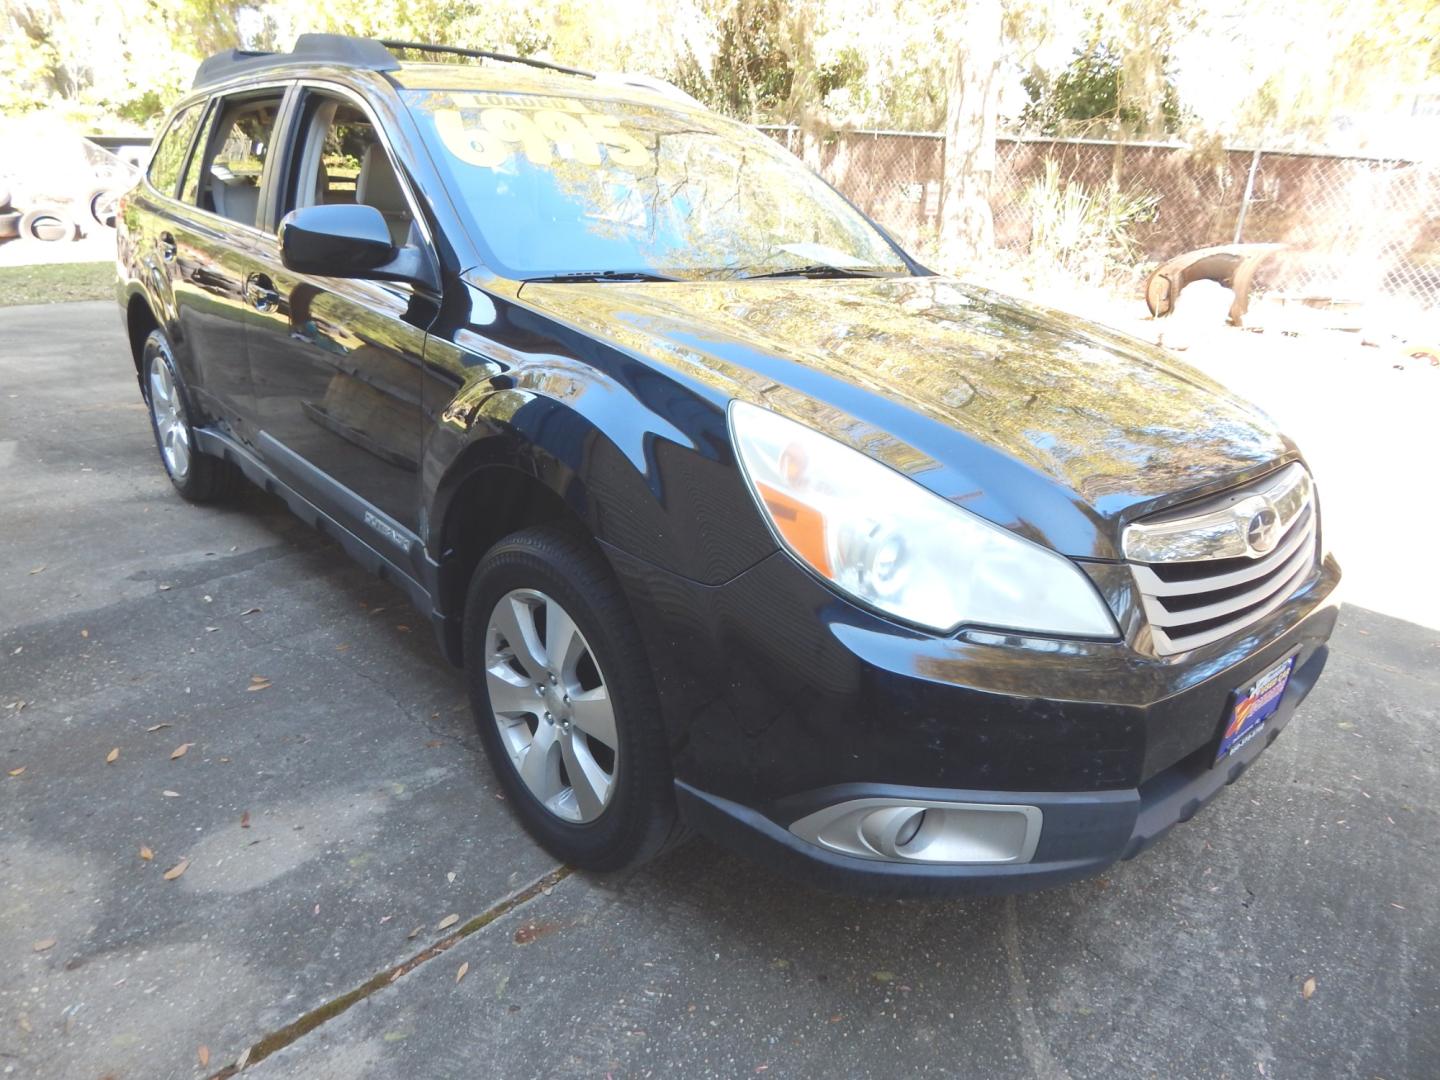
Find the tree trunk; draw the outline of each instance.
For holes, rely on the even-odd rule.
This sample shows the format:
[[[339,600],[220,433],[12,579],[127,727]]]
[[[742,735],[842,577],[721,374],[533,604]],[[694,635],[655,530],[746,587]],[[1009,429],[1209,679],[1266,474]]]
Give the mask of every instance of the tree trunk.
[[[994,248],[994,230],[989,195],[995,164],[995,147],[1002,35],[1001,0],[965,0],[947,86],[947,110],[944,151],[943,193],[940,217],[940,250],[942,265],[953,272],[976,267]]]

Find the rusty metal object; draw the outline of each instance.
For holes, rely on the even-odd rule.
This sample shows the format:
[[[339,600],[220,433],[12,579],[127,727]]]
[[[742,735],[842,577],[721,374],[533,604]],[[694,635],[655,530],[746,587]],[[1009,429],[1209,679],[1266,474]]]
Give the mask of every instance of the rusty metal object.
[[[1183,287],[1196,280],[1211,280],[1231,289],[1234,295],[1227,320],[1231,325],[1240,326],[1248,307],[1250,290],[1257,269],[1264,260],[1285,246],[1277,243],[1243,243],[1202,248],[1175,257],[1160,265],[1150,276],[1145,286],[1145,299],[1151,314],[1157,318],[1171,315]]]

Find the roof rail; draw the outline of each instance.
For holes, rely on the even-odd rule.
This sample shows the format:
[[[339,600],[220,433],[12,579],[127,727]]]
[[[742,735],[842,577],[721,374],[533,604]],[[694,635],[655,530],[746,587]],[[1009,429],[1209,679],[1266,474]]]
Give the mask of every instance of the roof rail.
[[[400,69],[400,61],[379,41],[334,34],[307,33],[300,35],[289,54],[232,49],[213,55],[199,65],[191,87],[198,88],[241,74],[300,64],[328,64],[379,71],[391,71]]]
[[[669,81],[648,74],[628,72],[601,72],[593,76],[599,81],[619,85],[644,89],[668,98],[700,108],[704,108],[703,104],[693,96]]]
[[[484,50],[447,45],[428,44],[385,39],[377,42],[389,50],[406,50],[418,52],[450,55],[522,64],[534,67],[594,79],[596,75],[587,71],[533,58],[517,56]]]

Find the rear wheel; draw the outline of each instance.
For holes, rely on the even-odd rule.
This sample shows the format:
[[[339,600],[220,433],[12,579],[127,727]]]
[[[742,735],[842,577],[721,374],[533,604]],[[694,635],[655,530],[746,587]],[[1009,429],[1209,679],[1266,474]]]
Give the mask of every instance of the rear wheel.
[[[493,547],[476,570],[467,597],[464,633],[466,679],[479,734],[504,791],[529,832],[550,853],[568,864],[595,871],[614,871],[644,863],[679,838],[667,749],[650,670],[622,593],[600,554],[589,544],[555,528],[536,528],[517,533]]]
[[[201,451],[197,447],[184,391],[168,340],[163,331],[156,329],[146,339],[142,355],[144,391],[152,423],[152,428],[164,467],[176,489],[187,500],[204,503],[219,500],[231,494],[238,485],[240,474],[231,463]]]

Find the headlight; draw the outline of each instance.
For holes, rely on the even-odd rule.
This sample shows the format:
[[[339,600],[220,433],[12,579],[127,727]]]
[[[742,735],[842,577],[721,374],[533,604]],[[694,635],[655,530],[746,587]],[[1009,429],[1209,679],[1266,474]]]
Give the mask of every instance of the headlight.
[[[1119,635],[1114,619],[1093,584],[1073,562],[944,500],[912,480],[857,451],[787,418],[738,400],[730,407],[730,424],[740,463],[758,502],[781,544],[795,557],[848,596],[899,619],[940,632],[971,624],[1063,635],[1112,638]]]

